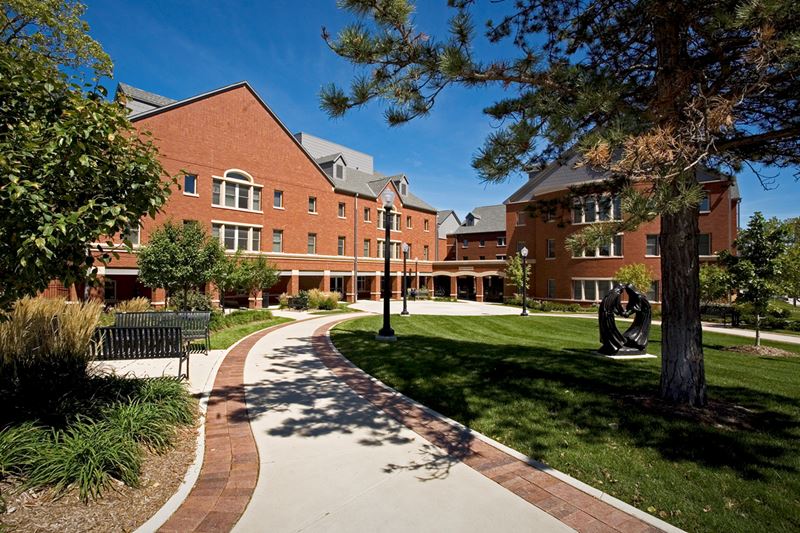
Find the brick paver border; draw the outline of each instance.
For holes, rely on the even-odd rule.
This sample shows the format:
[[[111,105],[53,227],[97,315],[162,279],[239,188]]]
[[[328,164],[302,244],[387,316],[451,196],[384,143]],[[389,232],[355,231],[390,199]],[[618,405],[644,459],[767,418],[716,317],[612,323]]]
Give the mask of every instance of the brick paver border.
[[[323,325],[315,331],[312,342],[317,357],[337,376],[359,395],[428,441],[447,451],[478,472],[492,480],[581,533],[610,532],[635,533],[645,532],[654,533],[662,530],[591,495],[473,436],[470,432],[412,401],[359,369],[336,350],[328,334],[331,328],[342,320]]]
[[[258,452],[252,432],[245,401],[244,372],[245,361],[253,346],[267,334],[300,321],[293,321],[274,326],[254,333],[243,339],[228,352],[219,367],[209,399],[205,420],[205,450],[202,467],[197,480],[190,493],[180,506],[158,531],[166,533],[209,532],[230,531],[242,515],[249,502],[257,484],[260,466]]]

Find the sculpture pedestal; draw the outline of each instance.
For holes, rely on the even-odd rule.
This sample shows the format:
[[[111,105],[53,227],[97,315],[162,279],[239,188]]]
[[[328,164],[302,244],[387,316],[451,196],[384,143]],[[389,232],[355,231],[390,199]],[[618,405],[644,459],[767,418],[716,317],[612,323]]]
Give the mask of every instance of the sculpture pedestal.
[[[633,353],[625,354],[622,350],[615,355],[609,355],[603,354],[599,352],[594,352],[600,356],[606,358],[618,360],[625,360],[644,359],[657,358],[657,356],[655,355],[644,353]]]

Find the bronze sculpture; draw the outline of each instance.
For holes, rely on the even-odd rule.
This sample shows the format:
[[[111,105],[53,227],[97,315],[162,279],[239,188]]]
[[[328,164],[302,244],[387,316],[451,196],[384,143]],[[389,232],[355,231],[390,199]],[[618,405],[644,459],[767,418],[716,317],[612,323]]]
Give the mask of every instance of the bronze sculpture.
[[[645,354],[647,346],[652,315],[651,308],[646,296],[628,284],[621,284],[613,288],[602,300],[599,310],[599,323],[601,346],[597,352],[606,355],[638,355]],[[626,318],[633,314],[634,318],[633,324],[622,334],[615,324],[615,314]],[[628,302],[624,310],[621,301],[621,296],[623,291],[628,295]]]

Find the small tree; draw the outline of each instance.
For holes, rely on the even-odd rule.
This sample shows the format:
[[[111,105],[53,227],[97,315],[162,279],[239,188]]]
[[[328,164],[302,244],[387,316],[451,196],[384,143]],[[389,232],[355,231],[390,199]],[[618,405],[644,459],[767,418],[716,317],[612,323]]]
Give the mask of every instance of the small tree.
[[[143,284],[150,287],[166,289],[168,295],[180,290],[183,294],[182,302],[187,302],[187,294],[190,289],[200,287],[209,281],[213,269],[224,256],[224,252],[216,239],[212,239],[200,225],[195,223],[179,225],[169,221],[152,233],[148,244],[141,249],[138,255],[139,277]]]
[[[780,287],[780,276],[779,259],[786,248],[787,231],[785,226],[779,224],[775,221],[767,221],[759,211],[750,218],[747,228],[741,231],[735,242],[736,256],[724,250],[720,256],[722,263],[727,266],[734,286],[740,291],[739,299],[752,303],[756,317],[756,346],[760,346],[760,320],[766,313],[769,301]]]
[[[530,287],[531,269],[531,265],[526,263],[525,272],[523,275],[522,262],[521,254],[515,254],[507,259],[505,268],[506,278],[509,284],[513,286],[517,290],[522,291],[523,279],[525,282],[527,287]]]
[[[241,288],[250,296],[254,298],[257,292],[274,286],[279,280],[279,273],[275,266],[267,261],[264,257],[258,257],[254,259],[245,260],[240,266],[242,271],[241,278]]]
[[[622,267],[615,273],[614,277],[616,281],[625,284],[633,285],[638,291],[646,293],[651,287],[654,277],[652,270],[644,264],[640,263],[633,263]]]
[[[706,265],[701,265],[699,277],[700,281],[700,298],[702,303],[707,303],[722,300],[730,294],[730,288],[731,284],[730,277],[726,269],[716,265]]]
[[[786,227],[788,235],[788,241],[786,250],[779,260],[780,264],[782,281],[781,286],[785,295],[793,300],[793,305],[797,306],[798,299],[800,299],[800,217],[784,221],[783,224]]]
[[[223,310],[225,309],[224,298],[225,294],[232,291],[242,291],[253,297],[262,289],[271,287],[279,281],[279,274],[276,268],[263,257],[252,259],[244,259],[239,250],[232,256],[223,256],[213,268],[210,279],[220,293],[220,304]]]

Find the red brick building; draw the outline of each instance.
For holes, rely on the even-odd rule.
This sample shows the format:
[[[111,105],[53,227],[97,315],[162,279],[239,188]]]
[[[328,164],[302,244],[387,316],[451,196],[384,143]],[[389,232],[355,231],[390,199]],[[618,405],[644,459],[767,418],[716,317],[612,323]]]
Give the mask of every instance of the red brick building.
[[[644,263],[653,271],[655,279],[648,295],[652,301],[661,301],[661,272],[658,239],[660,224],[658,219],[643,225],[636,231],[617,235],[610,244],[575,256],[564,247],[567,237],[589,224],[617,219],[623,216],[619,200],[607,194],[590,194],[568,202],[572,188],[602,181],[606,176],[577,164],[580,157],[576,155],[563,162],[556,162],[539,172],[530,174],[528,181],[505,201],[505,232],[480,231],[480,218],[471,225],[467,222],[448,236],[449,257],[456,256],[456,264],[435,263],[434,275],[439,276],[445,270],[458,279],[451,284],[463,294],[462,286],[479,286],[482,279],[503,268],[494,261],[504,254],[510,256],[526,246],[529,251],[528,261],[532,265],[533,277],[528,293],[535,298],[570,302],[589,303],[599,301],[612,286],[614,273],[625,264]],[[700,169],[697,176],[707,195],[699,207],[700,240],[698,253],[702,262],[714,262],[722,249],[730,249],[737,235],[739,194],[735,178]],[[494,246],[494,238],[500,239],[500,234],[505,237],[505,252]],[[480,300],[484,297],[479,289],[472,291],[472,297]],[[504,293],[509,296],[514,290],[505,285]],[[542,209],[543,204],[553,208]]]
[[[243,250],[247,256],[264,255],[277,266],[281,273],[280,283],[247,303],[255,308],[275,301],[281,292],[294,294],[303,289],[339,290],[347,300],[379,297],[383,271],[384,219],[379,195],[388,187],[395,192],[391,246],[393,295],[399,296],[401,289],[402,243],[410,244],[409,267],[413,286],[428,285],[438,242],[436,210],[413,194],[408,176],[402,175],[387,176],[373,170],[373,157],[305,133],[292,134],[248,84],[243,82],[176,102],[120,83],[117,94],[131,110],[131,120],[138,129],[151,132],[160,152],[162,164],[169,175],[179,174],[182,190],[175,190],[156,220],[143,219],[140,226],[129,231],[135,248],[131,254],[122,246],[116,247],[121,256],[99,271],[105,280],[102,296],[110,303],[141,295],[150,296],[155,304],[164,304],[163,290],[152,293],[137,281],[136,248],[146,244],[151,230],[167,220],[200,223],[222,243],[227,251]]]

